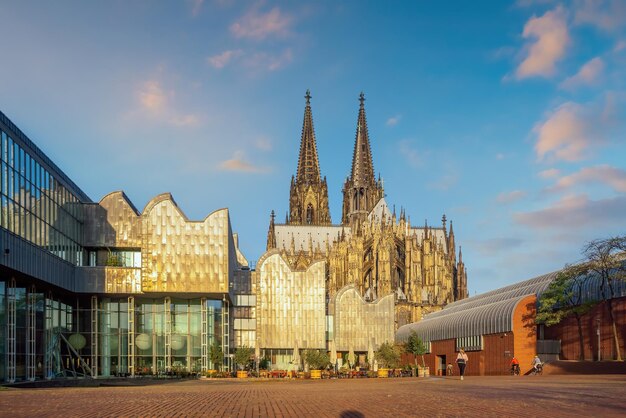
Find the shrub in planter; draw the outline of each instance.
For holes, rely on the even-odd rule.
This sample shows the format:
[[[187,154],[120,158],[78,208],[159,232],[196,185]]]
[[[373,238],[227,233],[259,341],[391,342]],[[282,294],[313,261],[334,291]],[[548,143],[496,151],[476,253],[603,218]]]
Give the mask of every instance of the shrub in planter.
[[[401,348],[398,346],[387,342],[380,345],[379,349],[375,353],[375,358],[378,362],[381,368],[385,369],[388,368],[395,368],[399,364],[401,355]]]
[[[326,367],[330,364],[330,359],[326,352],[322,352],[319,350],[313,350],[309,349],[304,352],[304,359],[309,366],[310,370],[320,370]]]

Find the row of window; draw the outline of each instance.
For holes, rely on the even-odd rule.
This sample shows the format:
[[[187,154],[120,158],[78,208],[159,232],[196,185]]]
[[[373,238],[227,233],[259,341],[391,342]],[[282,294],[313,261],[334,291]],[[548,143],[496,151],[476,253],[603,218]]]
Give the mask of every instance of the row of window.
[[[82,209],[79,199],[65,187],[4,131],[0,131],[0,226],[70,262],[79,265],[83,264],[82,248],[80,244],[82,233]]]
[[[70,210],[73,217],[80,218],[80,200],[66,188],[36,160],[6,133],[1,130],[0,151],[0,159],[13,169],[26,180],[35,186],[39,191],[46,190],[51,197],[59,205],[64,207],[67,203]]]

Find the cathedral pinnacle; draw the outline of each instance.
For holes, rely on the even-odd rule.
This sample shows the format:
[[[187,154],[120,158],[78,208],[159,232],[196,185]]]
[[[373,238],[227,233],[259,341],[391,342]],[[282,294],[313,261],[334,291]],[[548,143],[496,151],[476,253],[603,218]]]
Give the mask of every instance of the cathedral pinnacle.
[[[290,206],[287,224],[294,224],[325,225],[331,223],[328,201],[326,180],[322,181],[319,163],[310,101],[312,97],[308,88],[304,97],[306,100],[296,176],[292,178],[290,193]]]

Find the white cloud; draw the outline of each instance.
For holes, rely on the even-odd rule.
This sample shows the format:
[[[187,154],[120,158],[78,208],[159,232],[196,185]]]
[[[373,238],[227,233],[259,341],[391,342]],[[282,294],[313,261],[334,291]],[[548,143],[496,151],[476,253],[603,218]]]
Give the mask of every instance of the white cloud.
[[[496,159],[498,160],[502,160],[506,158],[505,154],[501,153],[497,153],[499,154],[496,154]]]
[[[496,201],[501,204],[508,204],[513,203],[522,199],[528,194],[525,191],[515,190],[510,192],[502,192],[497,196]]]
[[[540,172],[539,174],[538,172],[539,177],[543,178],[544,179],[548,179],[558,177],[560,174],[560,170],[553,168],[552,168]]]
[[[575,16],[574,14],[574,22],[578,24],[589,24],[607,32],[612,32],[620,29],[626,26],[626,2],[623,0],[576,0],[574,3]]]
[[[555,185],[547,189],[548,191],[555,192],[563,191],[583,184],[606,184],[615,191],[621,193],[626,193],[626,171],[618,168],[607,165],[602,165],[593,167],[586,167],[575,173],[561,178],[557,181]]]
[[[410,165],[416,168],[420,167],[422,164],[422,157],[416,149],[412,147],[410,140],[403,140],[399,142],[400,154],[405,158]]]
[[[243,151],[236,151],[231,159],[226,160],[219,163],[217,168],[222,171],[233,171],[237,172],[258,173],[266,173],[270,171],[269,168],[257,166],[247,161],[246,160]]]
[[[261,137],[256,140],[255,145],[259,150],[266,151],[270,151],[272,148],[272,143],[269,138],[263,137]]]
[[[256,71],[275,71],[281,69],[293,61],[293,54],[290,48],[288,48],[278,55],[265,52],[258,52],[251,55],[244,59],[244,65],[251,70]]]
[[[245,38],[259,41],[271,36],[286,37],[289,33],[290,27],[293,22],[293,17],[280,11],[279,7],[275,7],[267,13],[258,12],[256,6],[229,27],[231,32],[236,38]]]
[[[537,137],[535,148],[537,156],[542,161],[548,154],[558,160],[575,161],[581,160],[586,157],[589,148],[600,141],[598,133],[594,128],[594,122],[598,117],[589,109],[579,104],[572,102],[567,102],[560,106],[543,121],[535,125],[533,130]]]
[[[535,211],[518,213],[514,214],[514,221],[532,228],[542,229],[546,228],[567,229],[574,228],[578,229],[602,226],[623,225],[623,215],[626,211],[626,196],[622,196],[592,201],[585,195],[570,195],[563,198],[551,206]]]
[[[561,88],[567,90],[573,90],[581,86],[590,85],[597,83],[603,72],[605,67],[604,61],[599,57],[595,57],[583,65],[576,74],[564,80],[559,86]]]
[[[548,77],[553,75],[556,71],[556,62],[563,58],[570,40],[566,21],[567,17],[567,13],[563,7],[559,5],[553,10],[546,12],[542,17],[532,17],[525,25],[522,37],[528,40],[525,46],[527,50],[527,55],[520,64],[516,70],[515,74],[517,79],[521,79],[536,76]]]
[[[221,53],[207,58],[207,62],[215,68],[219,69],[223,68],[227,65],[234,59],[242,55],[243,51],[239,49],[234,50],[226,50]]]
[[[386,124],[388,126],[394,126],[398,124],[402,116],[403,115],[396,115],[387,119]]]

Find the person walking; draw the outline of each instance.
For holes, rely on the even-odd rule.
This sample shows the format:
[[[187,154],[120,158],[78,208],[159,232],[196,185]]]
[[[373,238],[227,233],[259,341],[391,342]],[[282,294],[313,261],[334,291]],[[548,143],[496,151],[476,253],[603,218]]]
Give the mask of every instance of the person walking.
[[[456,360],[457,363],[459,368],[460,380],[464,380],[464,374],[466,365],[468,361],[468,357],[463,348],[460,348]]]

